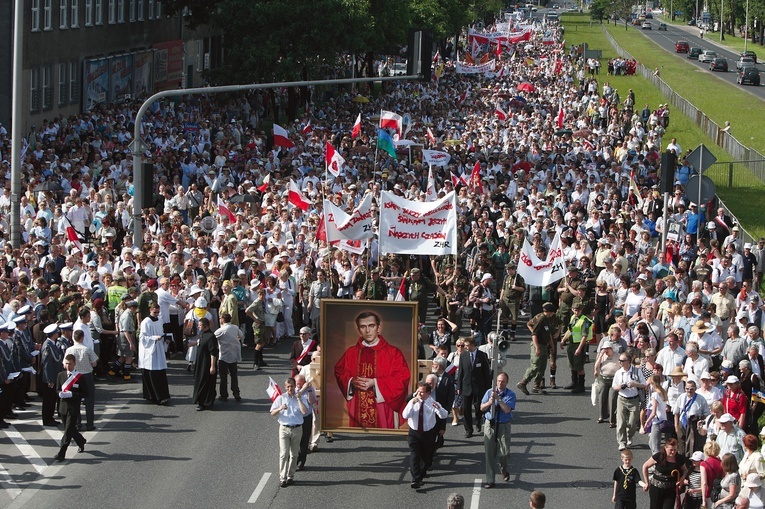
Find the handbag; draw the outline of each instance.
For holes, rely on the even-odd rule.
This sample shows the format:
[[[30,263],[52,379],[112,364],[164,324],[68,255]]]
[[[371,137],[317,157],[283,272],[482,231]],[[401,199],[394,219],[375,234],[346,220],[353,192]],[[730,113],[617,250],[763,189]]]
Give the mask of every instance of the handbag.
[[[285,319],[284,315],[282,311],[279,311],[277,315],[276,322],[282,323]]]
[[[592,382],[591,389],[591,400],[592,406],[596,406],[597,404],[597,390],[599,383],[596,378],[596,380]]]

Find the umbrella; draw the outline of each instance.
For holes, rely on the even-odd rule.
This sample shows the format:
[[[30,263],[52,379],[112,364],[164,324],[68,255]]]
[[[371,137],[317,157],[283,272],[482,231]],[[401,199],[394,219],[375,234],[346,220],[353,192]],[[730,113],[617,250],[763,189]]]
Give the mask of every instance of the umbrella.
[[[588,137],[592,134],[591,130],[590,130],[586,128],[583,128],[574,132],[573,131],[573,136],[578,137]]]
[[[516,87],[518,91],[529,92],[535,92],[536,88],[532,84],[527,82],[522,82],[524,83],[521,83]]]
[[[525,104],[527,103],[527,99],[522,96],[518,95],[513,98],[514,101],[518,101],[523,103]]]
[[[368,98],[364,96],[360,95],[358,95],[352,99],[352,102],[361,103],[368,103],[370,102]]]
[[[555,134],[557,136],[569,135],[573,134],[573,131],[570,129],[564,128],[556,131]]]
[[[258,201],[254,194],[246,193],[247,194],[242,194],[229,198],[228,202],[235,203],[257,203]]]
[[[52,181],[46,181],[38,185],[34,190],[35,192],[52,191],[63,191],[63,187],[58,182]]]
[[[445,140],[443,143],[446,145],[458,145],[462,143],[463,143],[463,141],[459,139],[451,139],[449,140]]]

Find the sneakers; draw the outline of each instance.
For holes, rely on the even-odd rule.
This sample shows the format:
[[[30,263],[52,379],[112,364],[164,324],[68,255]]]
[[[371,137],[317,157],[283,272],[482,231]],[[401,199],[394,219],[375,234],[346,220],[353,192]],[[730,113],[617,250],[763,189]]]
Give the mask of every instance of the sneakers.
[[[516,384],[516,387],[522,392],[526,395],[530,395],[530,393],[527,388],[527,383],[524,379]]]

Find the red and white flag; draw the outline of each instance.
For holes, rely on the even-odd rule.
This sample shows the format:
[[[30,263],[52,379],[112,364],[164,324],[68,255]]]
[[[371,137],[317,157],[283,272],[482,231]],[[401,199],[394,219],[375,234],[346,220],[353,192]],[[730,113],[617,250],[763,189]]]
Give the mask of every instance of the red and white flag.
[[[288,201],[295,206],[299,208],[305,212],[309,209],[311,204],[309,200],[304,197],[299,189],[293,180],[290,180],[290,183],[288,193]]]
[[[294,143],[289,139],[289,135],[287,131],[282,127],[274,123],[273,125],[274,141],[274,145],[283,147],[288,148],[294,148]]]
[[[458,366],[453,363],[450,363],[444,371],[452,376],[455,374],[458,368]]]
[[[257,187],[257,190],[262,193],[266,192],[270,184],[270,174],[268,174],[264,179],[261,185]]]
[[[304,127],[303,126],[302,132],[304,135],[309,134],[313,129],[313,125],[312,127],[310,119]]]
[[[430,127],[428,127],[426,131],[427,136],[428,138],[432,144],[436,144],[436,139]]]
[[[432,166],[429,165],[428,181],[425,201],[435,201],[437,198],[437,193],[435,181]]]
[[[345,161],[338,151],[336,151],[332,145],[328,141],[326,144],[326,151],[325,160],[327,167],[328,171],[335,177],[339,176],[341,169],[345,163]]]
[[[564,123],[564,111],[562,106],[562,102],[560,103],[559,104],[559,109],[556,118],[557,126],[559,129],[563,127]]]
[[[235,223],[236,222],[236,218],[232,211],[226,206],[221,202],[218,203],[219,214],[228,217],[228,218],[231,223]]]
[[[325,224],[324,216],[322,213],[316,232],[316,239],[322,241],[327,241],[326,222]]]
[[[79,236],[74,228],[67,218],[68,225],[66,228],[67,239],[83,254],[82,240]]]
[[[360,135],[361,131],[361,114],[359,113],[353,127],[351,135],[353,139],[357,138]]]
[[[274,402],[282,393],[282,391],[278,384],[269,376],[269,384],[266,391],[271,401]]]
[[[397,302],[401,302],[406,301],[406,297],[408,292],[408,282],[407,278],[402,278],[399,288],[395,296],[394,300]]]
[[[400,135],[402,131],[403,125],[403,118],[399,115],[393,112],[381,110],[380,123],[379,127],[382,129],[388,129],[394,131]]]
[[[466,89],[460,96],[458,100],[458,106],[461,107],[465,100],[466,100],[468,91]]]
[[[471,174],[470,181],[470,187],[472,188],[473,192],[477,192],[483,195],[483,188],[481,178],[481,166],[480,161],[476,161]]]
[[[440,49],[437,49],[437,50],[434,56],[432,61],[433,63],[437,63],[440,56]]]
[[[504,122],[507,118],[507,114],[501,107],[498,103],[495,106],[495,113],[499,120]]]

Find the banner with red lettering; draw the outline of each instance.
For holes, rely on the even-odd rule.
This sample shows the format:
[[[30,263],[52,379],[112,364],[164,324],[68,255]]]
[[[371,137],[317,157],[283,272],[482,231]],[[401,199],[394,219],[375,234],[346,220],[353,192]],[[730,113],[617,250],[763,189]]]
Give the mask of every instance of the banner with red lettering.
[[[531,244],[525,238],[518,264],[518,274],[522,276],[527,284],[538,286],[547,286],[565,277],[567,273],[566,263],[563,257],[560,238],[560,232],[558,232],[552,243],[546,260],[542,261],[538,259]]]
[[[326,200],[324,202],[324,207],[326,234],[328,242],[332,242],[346,240],[352,241],[370,238],[374,236],[372,228],[372,214],[371,209],[372,197],[372,193],[367,193],[356,208],[349,214],[339,207]]]
[[[451,192],[440,200],[428,202],[411,201],[390,192],[382,192],[381,201],[381,215],[379,237],[381,253],[432,255],[457,255],[457,221],[455,193]]]

